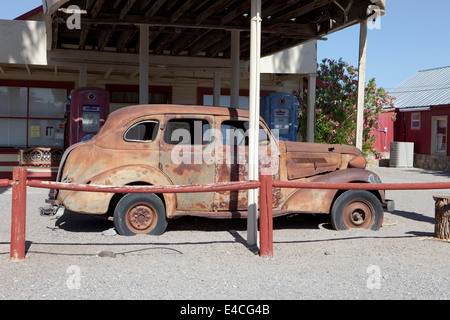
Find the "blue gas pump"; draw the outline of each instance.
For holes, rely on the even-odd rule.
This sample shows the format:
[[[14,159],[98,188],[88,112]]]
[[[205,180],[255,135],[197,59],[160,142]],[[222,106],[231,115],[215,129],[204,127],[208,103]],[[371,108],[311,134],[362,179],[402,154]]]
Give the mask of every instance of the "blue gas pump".
[[[261,98],[261,103],[260,114],[269,126],[271,130],[278,130],[279,138],[280,140],[289,141],[297,141],[297,133],[298,129],[297,118],[297,112],[299,105],[298,99],[293,95],[285,93],[271,93]]]

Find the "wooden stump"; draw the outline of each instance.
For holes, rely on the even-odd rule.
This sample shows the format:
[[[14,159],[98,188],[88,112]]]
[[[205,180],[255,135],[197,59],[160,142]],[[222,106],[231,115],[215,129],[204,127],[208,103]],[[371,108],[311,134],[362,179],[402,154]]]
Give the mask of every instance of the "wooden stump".
[[[440,239],[446,240],[450,240],[450,196],[432,196],[435,201],[435,236]]]

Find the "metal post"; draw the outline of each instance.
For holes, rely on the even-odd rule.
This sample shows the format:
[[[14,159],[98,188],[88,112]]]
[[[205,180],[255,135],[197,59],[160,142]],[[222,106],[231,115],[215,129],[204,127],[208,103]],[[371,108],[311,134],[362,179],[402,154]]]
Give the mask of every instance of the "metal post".
[[[359,56],[358,79],[358,90],[357,111],[356,134],[356,144],[355,144],[358,149],[362,150],[363,140],[363,125],[364,117],[365,83],[366,61],[367,30],[367,21],[363,21],[360,25],[360,41]]]
[[[12,187],[12,208],[11,233],[10,256],[11,261],[21,261],[25,259],[25,235],[26,215],[27,169],[24,167],[15,167],[13,173],[13,179],[15,182]]]
[[[250,82],[249,105],[249,161],[248,180],[259,180],[258,169],[258,136],[260,108],[259,104],[260,100],[260,66],[261,44],[261,0],[251,0],[251,37],[250,41],[251,45],[250,50]],[[248,206],[247,229],[247,245],[252,246],[257,245],[258,232],[257,229],[258,203],[258,189],[248,191]]]
[[[260,178],[261,185],[260,190],[261,190],[260,195],[260,256],[272,258],[273,256],[273,214],[272,209],[273,205],[272,198],[272,175],[261,175]]]
[[[139,70],[140,78],[139,101],[140,104],[148,104],[149,102],[148,84],[149,72],[149,25],[140,25],[140,49]]]

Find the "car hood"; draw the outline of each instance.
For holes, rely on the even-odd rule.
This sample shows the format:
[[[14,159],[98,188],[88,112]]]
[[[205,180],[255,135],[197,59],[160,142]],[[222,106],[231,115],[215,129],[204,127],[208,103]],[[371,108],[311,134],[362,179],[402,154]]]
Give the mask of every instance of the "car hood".
[[[357,156],[361,154],[360,150],[354,147],[345,145],[331,144],[310,143],[304,142],[296,142],[286,141],[285,144],[287,152],[298,152],[321,153],[330,153],[347,154],[351,154]]]
[[[287,176],[288,180],[292,180],[310,177],[320,174],[337,170],[348,168],[348,162],[361,154],[360,150],[354,147],[343,145],[295,142],[294,142],[285,142]]]

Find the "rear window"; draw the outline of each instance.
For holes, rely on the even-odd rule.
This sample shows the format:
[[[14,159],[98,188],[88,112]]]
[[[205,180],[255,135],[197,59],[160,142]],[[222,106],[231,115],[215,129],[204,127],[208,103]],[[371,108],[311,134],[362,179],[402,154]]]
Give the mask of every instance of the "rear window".
[[[125,141],[132,142],[150,142],[155,140],[156,138],[159,126],[159,122],[156,120],[147,120],[135,124],[130,127],[126,132],[124,136]]]

